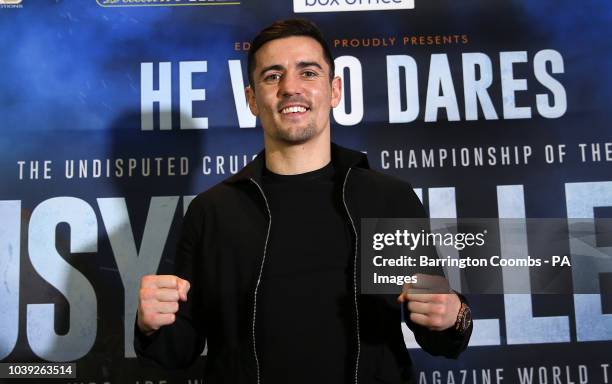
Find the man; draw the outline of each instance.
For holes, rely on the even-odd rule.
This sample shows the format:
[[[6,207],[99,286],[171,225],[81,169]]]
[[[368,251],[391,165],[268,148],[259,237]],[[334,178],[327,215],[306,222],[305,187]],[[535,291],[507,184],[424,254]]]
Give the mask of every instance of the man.
[[[334,76],[334,63],[330,50],[317,27],[305,20],[285,20],[270,25],[253,40],[248,59],[249,86],[245,90],[252,113],[259,117],[263,128],[265,150],[239,173],[196,197],[186,213],[178,249],[176,276],[144,276],[141,283],[135,343],[137,353],[168,367],[189,366],[208,342],[205,383],[370,383],[379,382],[400,383],[409,382],[411,362],[402,337],[400,322],[402,312],[421,346],[434,355],[456,356],[466,347],[471,331],[468,308],[456,293],[433,294],[418,286],[409,287],[397,298],[359,293],[359,226],[361,217],[425,217],[423,208],[409,184],[370,170],[364,155],[330,143],[330,111],[341,101],[341,79]]]

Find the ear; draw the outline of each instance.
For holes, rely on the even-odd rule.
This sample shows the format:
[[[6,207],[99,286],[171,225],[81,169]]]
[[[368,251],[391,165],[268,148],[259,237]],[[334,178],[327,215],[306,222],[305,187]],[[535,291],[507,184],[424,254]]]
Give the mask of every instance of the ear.
[[[245,93],[249,108],[251,112],[254,116],[258,116],[259,112],[256,101],[254,89],[249,85],[245,87]]]
[[[335,76],[331,84],[331,107],[334,108],[339,105],[340,101],[341,101],[342,91],[342,80],[339,76]]]

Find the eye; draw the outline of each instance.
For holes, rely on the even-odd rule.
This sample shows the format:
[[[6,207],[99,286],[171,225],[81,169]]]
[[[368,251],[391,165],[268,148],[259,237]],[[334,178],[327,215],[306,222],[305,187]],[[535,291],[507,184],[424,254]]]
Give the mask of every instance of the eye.
[[[280,80],[281,76],[281,74],[279,73],[273,73],[269,74],[264,77],[264,81],[269,82],[276,82]]]
[[[302,75],[307,78],[313,78],[318,76],[318,73],[314,72],[316,71],[309,70],[307,70],[303,72]]]

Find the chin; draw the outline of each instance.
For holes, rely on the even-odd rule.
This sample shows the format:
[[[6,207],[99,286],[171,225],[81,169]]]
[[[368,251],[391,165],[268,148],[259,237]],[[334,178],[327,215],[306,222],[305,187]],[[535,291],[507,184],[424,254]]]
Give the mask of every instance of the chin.
[[[295,145],[300,144],[307,142],[311,139],[316,136],[316,131],[311,127],[307,127],[303,128],[300,128],[283,131],[277,131],[275,137],[278,140],[286,143]]]

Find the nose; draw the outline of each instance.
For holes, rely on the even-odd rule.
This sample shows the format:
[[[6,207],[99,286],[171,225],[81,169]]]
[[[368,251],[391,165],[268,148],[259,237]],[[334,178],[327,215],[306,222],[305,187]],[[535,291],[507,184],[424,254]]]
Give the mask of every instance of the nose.
[[[280,97],[286,97],[302,93],[302,85],[298,75],[290,72],[281,78],[279,85],[278,91]]]

